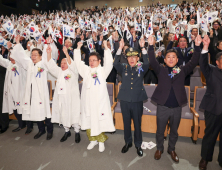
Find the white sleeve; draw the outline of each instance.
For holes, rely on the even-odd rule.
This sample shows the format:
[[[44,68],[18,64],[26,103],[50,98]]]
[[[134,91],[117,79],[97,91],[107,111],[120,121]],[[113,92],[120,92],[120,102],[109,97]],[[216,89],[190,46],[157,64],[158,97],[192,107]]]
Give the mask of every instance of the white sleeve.
[[[112,54],[110,50],[111,49],[106,49],[108,50],[104,50],[104,66],[103,66],[105,73],[105,79],[108,77],[113,67],[113,59]]]
[[[70,66],[68,62],[67,61],[68,66],[73,73],[77,75],[78,75],[78,71],[75,63],[70,57],[71,61],[71,62]]]
[[[0,54],[0,65],[3,67],[7,68],[9,66],[10,62],[8,59],[3,58],[2,54],[1,56]]]
[[[58,78],[59,72],[61,69],[61,68],[57,66],[57,65],[53,60],[52,58],[47,62],[45,64],[48,70],[51,74],[57,78]]]
[[[84,78],[85,72],[88,71],[89,67],[86,65],[85,64],[82,60],[81,62],[81,54],[80,49],[75,49],[74,52],[74,61],[78,71],[82,78]]]
[[[16,44],[13,49],[10,56],[12,58],[17,62],[26,70],[27,70],[29,63],[32,62],[30,58],[26,55],[26,53],[21,44]]]

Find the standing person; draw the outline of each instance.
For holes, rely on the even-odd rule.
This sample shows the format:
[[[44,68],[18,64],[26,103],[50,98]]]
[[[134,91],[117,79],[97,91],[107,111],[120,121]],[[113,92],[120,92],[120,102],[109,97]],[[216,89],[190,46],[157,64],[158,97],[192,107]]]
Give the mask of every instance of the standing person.
[[[202,101],[200,105],[200,108],[205,110],[204,114],[206,127],[205,130],[205,134],[202,141],[201,156],[202,157],[200,162],[199,163],[199,168],[202,170],[206,170],[208,162],[211,162],[213,157],[214,149],[218,135],[220,134],[219,150],[218,161],[221,168],[222,166],[222,112],[222,95],[221,97],[222,91],[222,52],[218,52],[215,58],[217,66],[214,66],[210,64],[208,64],[208,56],[206,52],[200,59],[200,67],[206,79],[207,89]],[[203,44],[207,44],[211,43],[210,40],[206,40]]]
[[[189,62],[193,54],[193,48],[186,48],[187,46],[187,38],[184,36],[180,37],[179,36],[178,43],[179,47],[175,47],[173,48],[177,50],[177,54],[178,60],[177,65],[179,68],[182,64],[184,67],[184,65]],[[186,77],[184,85],[189,86],[190,84],[190,77],[192,73],[192,72]],[[174,41],[174,37],[171,37],[171,42],[168,44],[167,49],[168,50],[172,49],[173,41]]]
[[[0,134],[5,132],[8,129],[9,125],[9,115],[8,113],[4,113],[2,112],[3,104],[3,96],[5,77],[6,72],[6,68],[5,68],[0,65]],[[2,45],[0,53],[4,59],[7,59],[8,54],[8,50],[4,47]]]
[[[21,103],[21,108],[22,106],[23,112],[22,119],[25,120],[33,121],[37,121],[37,123],[39,131],[34,137],[34,139],[37,139],[42,136],[46,132],[45,129],[45,125],[46,123],[47,129],[47,135],[46,139],[49,140],[52,138],[53,134],[53,125],[51,122],[51,117],[49,101],[49,94],[47,80],[48,71],[45,62],[46,58],[42,58],[42,52],[40,49],[34,48],[32,51],[31,56],[31,60],[25,56],[25,52],[21,45],[20,43],[19,45],[19,40],[20,36],[18,35],[15,39],[17,44],[14,47],[11,54],[14,60],[18,63],[26,70],[27,70],[27,77],[25,94],[24,96],[23,103]],[[45,120],[45,124],[44,123]]]
[[[177,132],[181,119],[182,105],[187,103],[186,92],[184,86],[185,77],[190,74],[199,62],[199,58],[201,53],[200,50],[200,44],[202,40],[199,34],[195,41],[195,48],[192,59],[185,65],[179,67],[177,66],[178,60],[178,55],[175,49],[168,50],[165,57],[164,61],[166,64],[166,66],[160,65],[156,59],[153,47],[154,43],[154,37],[149,35],[148,42],[150,46],[148,52],[149,57],[151,66],[157,75],[158,77],[158,84],[152,96],[151,100],[157,103],[157,129],[156,136],[157,150],[154,156],[154,159],[159,160],[164,150],[164,145],[163,147],[164,139],[164,133],[168,119],[170,123],[170,130],[168,148],[167,152],[171,155],[172,160],[179,163],[179,159],[175,151],[175,147],[178,137],[178,132]],[[209,44],[204,45],[204,50],[208,48]],[[208,39],[207,35],[204,39]]]
[[[19,127],[11,131],[13,132],[17,132],[26,127],[26,123],[27,125],[27,129],[25,133],[26,134],[28,134],[32,132],[33,127],[33,123],[30,121],[24,122],[26,121],[22,121],[22,110],[21,105],[23,98],[25,89],[26,75],[26,71],[18,65],[16,64],[15,60],[10,57],[10,62],[9,60],[4,58],[0,55],[0,64],[1,66],[7,68],[6,73],[4,86],[3,101],[3,105],[2,112],[12,114],[13,112],[16,117],[18,121]],[[10,47],[12,43],[8,42],[8,47]]]
[[[52,118],[51,122],[53,123],[57,123],[62,124],[65,129],[65,133],[63,137],[61,138],[60,142],[63,142],[67,140],[67,138],[71,136],[70,127],[74,127],[75,135],[75,142],[78,143],[80,142],[80,134],[79,132],[80,128],[79,124],[80,112],[80,99],[78,79],[78,72],[76,67],[74,63],[70,57],[67,49],[64,45],[63,50],[63,51],[67,58],[63,58],[61,62],[61,68],[57,66],[57,65],[53,60],[51,56],[52,51],[51,46],[47,45],[49,46],[43,51],[43,57],[45,52],[47,52],[47,58],[48,60],[47,65],[49,72],[57,78],[57,81],[53,98],[52,111]],[[68,63],[70,64],[72,65],[68,65]],[[50,41],[50,38],[49,40],[46,41]]]
[[[145,42],[143,38],[140,41],[140,46],[142,49],[142,54],[144,63],[139,62],[139,50],[135,48],[130,47],[125,51],[129,65],[127,64],[124,65],[120,63],[121,53],[124,46],[124,42],[122,38],[119,48],[116,54],[114,62],[114,66],[118,72],[118,73],[122,75],[122,84],[117,98],[120,100],[121,109],[123,117],[124,127],[124,134],[125,144],[121,152],[126,153],[130,147],[132,147],[131,121],[132,117],[133,118],[135,130],[134,135],[134,143],[137,150],[137,154],[140,156],[143,156],[143,151],[141,147],[142,142],[141,121],[142,116],[143,112],[143,102],[148,98],[143,85],[143,78],[149,67],[149,64],[147,52],[144,47]]]
[[[90,143],[87,148],[89,150],[93,149],[99,142],[99,151],[102,152],[106,149],[104,143],[108,138],[103,132],[115,132],[111,110],[110,101],[108,93],[106,79],[110,73],[112,69],[113,65],[113,60],[112,55],[110,50],[107,46],[107,41],[104,41],[104,45],[105,49],[104,54],[104,65],[102,68],[100,64],[101,62],[101,58],[98,53],[94,52],[90,53],[89,58],[89,66],[85,65],[85,64],[81,59],[81,54],[80,49],[82,45],[82,42],[78,42],[78,47],[74,51],[74,57],[75,57],[74,61],[78,71],[83,80],[82,90],[81,95],[81,112],[80,125],[82,130],[86,130],[87,135],[89,139]]]

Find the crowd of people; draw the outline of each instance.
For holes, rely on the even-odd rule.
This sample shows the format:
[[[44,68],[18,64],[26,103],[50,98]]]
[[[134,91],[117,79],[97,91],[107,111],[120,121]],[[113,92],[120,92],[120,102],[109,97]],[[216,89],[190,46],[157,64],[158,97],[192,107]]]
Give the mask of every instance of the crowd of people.
[[[57,123],[64,127],[65,133],[60,141],[64,143],[71,135],[70,128],[74,127],[76,144],[81,141],[80,130],[85,130],[90,142],[87,149],[91,151],[98,143],[100,153],[105,150],[104,142],[109,138],[104,132],[114,132],[115,130],[106,82],[111,82],[115,84],[122,83],[117,98],[120,102],[124,125],[124,136],[125,144],[121,152],[126,153],[132,145],[131,119],[133,119],[135,128],[134,137],[134,142],[138,156],[143,156],[142,143],[141,120],[143,112],[143,102],[148,99],[143,84],[158,84],[152,96],[152,101],[157,104],[157,127],[156,136],[157,150],[153,158],[159,160],[164,150],[164,133],[168,120],[170,127],[169,142],[167,151],[171,156],[172,160],[178,163],[179,159],[175,151],[178,135],[177,131],[181,120],[182,105],[188,103],[184,86],[190,86],[190,77],[195,67],[199,65],[206,80],[207,90],[200,106],[204,111],[206,125],[205,134],[202,142],[201,159],[198,166],[202,170],[207,169],[207,165],[212,159],[215,145],[218,134],[222,132],[222,87],[222,30],[221,23],[222,5],[220,1],[202,2],[197,3],[182,3],[174,7],[160,3],[139,7],[120,8],[94,7],[82,10],[54,11],[30,15],[26,14],[22,15],[1,16],[0,23],[0,43],[1,49],[0,54],[0,133],[4,133],[9,128],[9,114],[14,114],[18,121],[18,127],[12,131],[17,132],[27,127],[25,134],[30,134],[33,129],[33,121],[37,123],[39,131],[33,138],[37,139],[47,132],[47,141],[53,137],[53,123]],[[56,81],[51,112],[50,109],[49,92],[47,82],[49,74],[53,76]],[[222,168],[222,138],[220,134],[218,163]],[[82,80],[81,97],[79,90],[79,79]]]

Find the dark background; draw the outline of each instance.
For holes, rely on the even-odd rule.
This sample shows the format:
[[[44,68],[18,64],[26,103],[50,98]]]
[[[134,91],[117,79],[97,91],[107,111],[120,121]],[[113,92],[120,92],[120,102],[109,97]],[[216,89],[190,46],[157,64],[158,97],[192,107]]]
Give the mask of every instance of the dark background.
[[[12,14],[22,14],[20,15],[27,14],[32,14],[32,9],[33,9],[44,12],[49,12],[49,9],[52,13],[52,10],[66,10],[71,9],[75,7],[75,0],[0,0],[0,15],[8,15],[8,16]],[[35,5],[38,4],[38,7]]]

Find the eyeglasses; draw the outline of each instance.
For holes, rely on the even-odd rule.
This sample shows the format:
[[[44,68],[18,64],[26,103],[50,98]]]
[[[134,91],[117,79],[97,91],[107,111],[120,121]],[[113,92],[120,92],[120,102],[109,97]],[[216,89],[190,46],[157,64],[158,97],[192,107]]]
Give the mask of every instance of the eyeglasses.
[[[31,55],[31,57],[36,57],[40,55],[38,55]]]
[[[90,64],[92,62],[98,61],[99,60],[89,60]]]
[[[220,24],[214,24],[214,26],[218,26]]]

